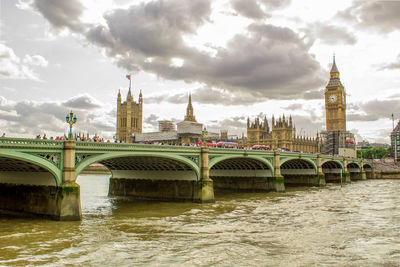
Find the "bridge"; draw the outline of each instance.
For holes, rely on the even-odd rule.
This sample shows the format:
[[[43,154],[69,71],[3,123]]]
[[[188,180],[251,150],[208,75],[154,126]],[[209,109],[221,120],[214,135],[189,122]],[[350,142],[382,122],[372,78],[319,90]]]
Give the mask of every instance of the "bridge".
[[[80,189],[75,180],[83,170],[93,163],[100,163],[107,167],[111,173],[109,189],[109,196],[125,196],[146,199],[173,201],[214,202],[214,192],[223,191],[266,192],[270,191],[285,192],[285,186],[323,186],[328,182],[349,182],[353,180],[370,179],[375,177],[372,163],[361,159],[315,154],[288,152],[232,149],[179,146],[109,143],[42,140],[15,138],[0,138],[0,210],[13,213],[26,213],[35,214],[59,220],[81,220]]]

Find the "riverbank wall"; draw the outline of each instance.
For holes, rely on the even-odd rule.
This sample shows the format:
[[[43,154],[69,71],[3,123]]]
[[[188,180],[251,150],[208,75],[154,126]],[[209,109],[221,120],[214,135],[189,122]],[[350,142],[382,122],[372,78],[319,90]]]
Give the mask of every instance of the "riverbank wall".
[[[399,164],[391,163],[374,163],[375,169],[375,175],[376,179],[400,179],[400,166]]]

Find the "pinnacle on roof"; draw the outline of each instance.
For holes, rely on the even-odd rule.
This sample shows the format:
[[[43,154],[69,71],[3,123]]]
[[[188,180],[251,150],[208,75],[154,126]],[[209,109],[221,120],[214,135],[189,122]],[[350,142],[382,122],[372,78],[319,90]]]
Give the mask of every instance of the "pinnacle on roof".
[[[336,65],[335,60],[335,55],[333,55],[333,62],[330,73],[334,73],[339,72]]]

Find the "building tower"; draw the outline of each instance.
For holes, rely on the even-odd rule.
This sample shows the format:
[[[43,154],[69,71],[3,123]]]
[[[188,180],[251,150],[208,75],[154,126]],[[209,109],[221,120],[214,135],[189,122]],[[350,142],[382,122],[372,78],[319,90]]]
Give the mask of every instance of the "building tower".
[[[332,67],[330,73],[330,79],[326,87],[325,92],[325,99],[326,121],[326,131],[346,131],[346,96],[344,88],[340,81],[339,74],[335,61],[335,56],[333,56],[333,62]]]
[[[188,104],[185,117],[184,116],[184,121],[186,121],[197,122],[195,118],[191,99],[191,94],[189,94],[189,97]]]
[[[139,98],[138,102],[134,101],[131,90],[131,83],[130,81],[127,97],[125,102],[121,102],[121,95],[120,91],[118,92],[117,103],[117,123],[116,140],[119,140],[123,142],[129,143],[133,142],[133,133],[142,133],[143,100],[142,96],[142,92],[140,90]],[[130,74],[126,77],[130,80]]]

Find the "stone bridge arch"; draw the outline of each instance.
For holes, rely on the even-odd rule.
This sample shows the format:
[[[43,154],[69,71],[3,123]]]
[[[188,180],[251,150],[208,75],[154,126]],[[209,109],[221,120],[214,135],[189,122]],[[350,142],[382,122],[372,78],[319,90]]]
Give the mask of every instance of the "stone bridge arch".
[[[348,162],[347,164],[347,168],[350,173],[361,172],[361,167],[359,163],[357,162]]]
[[[275,190],[274,170],[271,162],[264,158],[258,156],[248,155],[245,156],[241,155],[227,155],[212,158],[209,163],[210,177],[213,181],[214,185],[214,189],[216,192],[221,191],[262,192]]]
[[[366,179],[373,179],[374,177],[373,171],[373,167],[371,163],[367,162],[366,163],[362,163],[363,169],[365,171]]]
[[[113,171],[112,166],[117,166],[118,162],[115,162],[119,159],[123,160],[129,158],[140,158],[155,159],[154,163],[159,163],[164,165],[164,169],[171,170],[171,163],[175,161],[177,166],[184,164],[189,167],[195,174],[196,180],[200,180],[200,169],[196,162],[188,158],[179,155],[166,153],[161,154],[157,153],[149,152],[113,152],[111,153],[107,153],[96,155],[91,156],[87,158],[78,164],[76,168],[76,177],[87,167],[91,164],[96,163],[101,163],[107,167],[114,175]],[[163,162],[155,160],[157,159],[165,159],[170,160],[167,162]],[[160,165],[159,166],[158,170],[164,170]],[[126,162],[121,162],[121,164],[126,164]],[[142,168],[146,171],[145,167]],[[154,170],[157,170],[155,167]],[[149,168],[146,169],[149,170]]]
[[[326,182],[330,182],[339,183],[343,180],[343,174],[345,170],[343,162],[337,160],[330,159],[323,161],[323,162],[321,166],[322,168],[322,172],[324,173]]]
[[[273,177],[274,173],[274,171],[273,166],[270,161],[262,157],[254,156],[250,155],[246,156],[238,155],[229,155],[225,156],[221,156],[217,157],[211,159],[209,163],[209,168],[210,170],[217,164],[223,161],[233,161],[233,164],[236,160],[239,164],[241,159],[244,162],[249,161],[247,162],[252,162],[261,164],[265,165],[271,170],[271,174]]]
[[[59,186],[62,182],[62,170],[57,166],[55,162],[53,163],[41,157],[26,153],[14,151],[0,151],[0,183],[26,184],[33,185],[44,185]],[[61,162],[58,162],[59,166],[62,166]],[[61,161],[62,157],[56,160]]]
[[[124,151],[118,152],[112,152],[89,156],[79,163],[76,169],[77,175],[86,167],[93,163],[100,163],[106,166],[110,170],[112,174],[109,185],[109,196],[119,196],[136,198],[140,199],[178,201],[186,200],[195,201],[202,201],[201,193],[203,184],[201,180],[200,169],[197,162],[195,162],[196,156],[190,156],[186,157],[177,154],[140,151]]]
[[[296,186],[301,185],[299,186],[319,185],[317,171],[317,167],[314,161],[310,159],[306,158],[288,158],[281,161],[280,166],[280,171],[284,179],[285,186]]]
[[[317,174],[317,168],[316,164],[313,160],[306,158],[287,158],[285,159],[280,161],[281,174],[283,170],[308,170],[302,173],[306,174]],[[311,171],[309,170],[313,170],[313,172]]]

